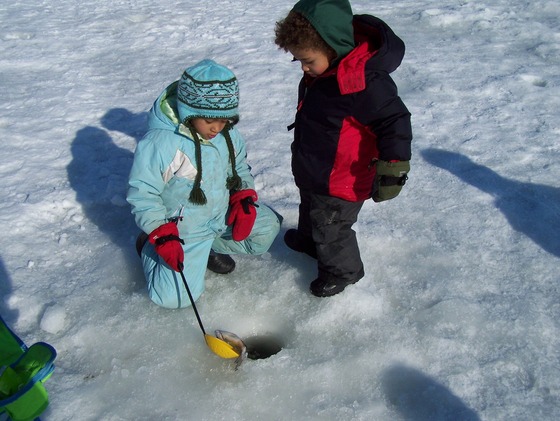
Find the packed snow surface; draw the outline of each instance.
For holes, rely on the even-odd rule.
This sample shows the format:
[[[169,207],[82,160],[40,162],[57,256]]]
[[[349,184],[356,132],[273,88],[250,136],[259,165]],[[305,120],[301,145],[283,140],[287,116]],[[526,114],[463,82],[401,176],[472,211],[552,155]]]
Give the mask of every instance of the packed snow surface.
[[[295,112],[299,65],[274,45],[274,25],[294,4],[286,0],[247,0],[154,2],[145,0],[21,1],[0,6],[0,221],[4,237],[0,245],[0,314],[28,345],[41,340],[52,344],[58,352],[55,372],[46,384],[51,403],[41,418],[45,421],[104,420],[560,420],[560,142],[560,3],[549,1],[353,0],[353,12],[373,14],[385,20],[406,43],[407,55],[393,77],[413,117],[414,142],[411,177],[398,199],[379,204],[366,202],[356,227],[367,276],[334,298],[319,299],[307,291],[316,274],[315,261],[288,249],[281,240],[285,230],[297,226],[298,193],[290,171],[290,125]],[[269,358],[245,362],[238,368],[208,351],[192,309],[166,310],[151,304],[133,243],[138,232],[125,199],[127,180],[136,144],[145,132],[147,112],[157,95],[187,67],[209,57],[235,71],[241,87],[241,131],[245,139],[259,197],[285,217],[282,231],[268,253],[259,257],[237,256],[237,269],[227,277],[208,273],[206,291],[197,306],[207,330],[224,329],[247,339],[270,338],[284,348]]]

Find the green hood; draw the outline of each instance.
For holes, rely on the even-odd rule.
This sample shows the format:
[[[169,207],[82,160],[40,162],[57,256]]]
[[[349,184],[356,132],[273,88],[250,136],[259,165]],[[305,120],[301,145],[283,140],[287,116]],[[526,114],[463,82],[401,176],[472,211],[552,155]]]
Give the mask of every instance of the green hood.
[[[355,48],[352,20],[353,20],[353,14],[350,3],[346,0],[302,0],[294,5],[292,10],[299,13],[305,17],[313,26],[326,43],[334,49],[337,54],[337,62]]]

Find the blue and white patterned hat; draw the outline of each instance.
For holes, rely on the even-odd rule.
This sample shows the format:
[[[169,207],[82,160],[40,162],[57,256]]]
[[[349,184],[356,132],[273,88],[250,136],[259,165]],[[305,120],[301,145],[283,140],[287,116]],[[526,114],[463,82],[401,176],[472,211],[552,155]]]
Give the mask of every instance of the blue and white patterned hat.
[[[209,59],[205,59],[185,70],[178,84],[177,97],[177,105],[179,116],[182,122],[196,117],[238,120],[239,88],[235,75],[227,68]]]

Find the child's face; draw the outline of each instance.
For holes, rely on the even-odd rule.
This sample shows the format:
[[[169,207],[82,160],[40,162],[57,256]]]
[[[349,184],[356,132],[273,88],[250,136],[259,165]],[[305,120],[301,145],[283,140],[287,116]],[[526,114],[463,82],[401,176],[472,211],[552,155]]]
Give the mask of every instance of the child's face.
[[[199,135],[205,140],[209,140],[213,138],[223,130],[228,122],[228,119],[221,119],[199,118],[194,118],[191,123],[194,128]]]
[[[293,55],[295,60],[300,61],[302,69],[306,74],[312,77],[317,77],[324,73],[329,67],[330,63],[327,55],[322,51],[310,49],[302,49],[290,48],[289,51]]]

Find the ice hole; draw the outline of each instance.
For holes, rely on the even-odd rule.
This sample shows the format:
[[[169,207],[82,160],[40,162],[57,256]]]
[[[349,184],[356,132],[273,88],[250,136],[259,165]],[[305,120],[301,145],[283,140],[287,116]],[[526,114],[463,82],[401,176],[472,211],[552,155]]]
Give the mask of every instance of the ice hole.
[[[248,338],[244,340],[247,350],[247,357],[253,360],[270,358],[269,357],[276,354],[282,350],[284,346],[283,342],[275,336],[271,335],[261,335]]]

